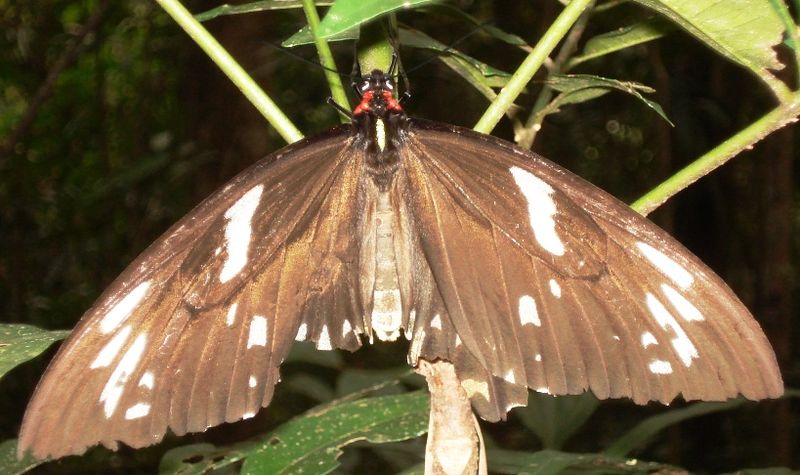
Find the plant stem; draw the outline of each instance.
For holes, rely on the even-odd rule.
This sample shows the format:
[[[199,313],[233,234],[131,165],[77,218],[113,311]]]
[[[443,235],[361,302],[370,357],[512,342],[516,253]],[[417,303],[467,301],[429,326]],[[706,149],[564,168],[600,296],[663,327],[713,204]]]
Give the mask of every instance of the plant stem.
[[[349,103],[343,86],[330,48],[326,40],[318,34],[320,20],[316,8],[314,0],[303,0],[303,7],[311,34],[314,39],[321,65],[323,66],[326,79],[329,85],[331,97],[340,105],[348,109]],[[348,122],[348,118],[341,114],[337,114],[342,122]]]
[[[521,92],[564,36],[568,33],[571,27],[578,19],[582,13],[593,0],[572,0],[565,8],[542,37],[489,107],[475,126],[474,130],[484,133],[490,133]]]
[[[550,112],[545,111],[554,94],[552,89],[546,83],[542,88],[538,95],[531,113],[522,130],[516,131],[515,135],[519,137],[518,141],[518,145],[523,148],[527,149],[531,148],[538,132],[541,128],[543,120]],[[570,30],[562,46],[553,63],[552,67],[548,68],[548,78],[555,74],[560,74],[563,70],[564,66],[577,47],[577,44],[583,33],[592,10],[588,7]]]
[[[782,103],[771,111],[696,160],[666,180],[634,202],[631,207],[641,214],[646,215],[661,205],[676,194],[723,164],[741,152],[752,148],[754,144],[776,130],[786,125],[797,121],[797,117],[800,112],[800,92],[795,92],[791,97],[790,101]]]
[[[162,7],[206,53],[244,94],[256,108],[289,144],[301,139],[303,135],[272,100],[216,40],[192,15],[178,0],[156,0]]]

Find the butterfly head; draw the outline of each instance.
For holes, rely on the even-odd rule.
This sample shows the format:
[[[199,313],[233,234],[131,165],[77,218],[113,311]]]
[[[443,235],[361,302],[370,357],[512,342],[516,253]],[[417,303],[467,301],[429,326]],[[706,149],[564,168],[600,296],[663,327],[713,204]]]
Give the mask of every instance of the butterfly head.
[[[353,116],[357,118],[366,114],[370,114],[385,120],[390,115],[405,114],[399,100],[394,98],[395,85],[390,73],[386,73],[377,69],[362,77],[354,84],[361,97],[360,101],[353,111]]]
[[[367,163],[381,188],[388,185],[399,161],[398,152],[407,130],[408,119],[399,100],[395,98],[395,87],[390,68],[389,72],[374,70],[370,73],[361,77],[354,85],[360,97],[360,103],[353,109],[352,116],[355,133],[367,152]]]

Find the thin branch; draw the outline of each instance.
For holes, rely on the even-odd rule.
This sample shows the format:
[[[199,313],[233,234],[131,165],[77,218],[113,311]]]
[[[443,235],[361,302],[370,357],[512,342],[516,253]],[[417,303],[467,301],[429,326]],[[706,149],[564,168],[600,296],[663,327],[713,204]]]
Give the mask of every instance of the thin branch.
[[[543,120],[550,112],[544,112],[553,96],[553,90],[549,86],[545,84],[537,98],[528,120],[521,130],[517,130],[515,134],[518,138],[518,145],[523,148],[530,149],[538,132],[541,128]],[[548,68],[548,77],[557,74],[561,73],[567,60],[572,56],[577,47],[578,42],[582,36],[589,19],[592,5],[590,4],[571,29],[550,68]]]
[[[318,32],[320,21],[316,8],[314,0],[303,0],[303,7],[311,34],[314,39],[320,61],[324,69],[325,76],[331,92],[331,96],[335,102],[345,107],[348,107],[348,100],[334,61],[332,53],[328,43],[325,39],[319,36]],[[348,118],[340,114],[338,114],[342,122],[347,122]]]
[[[741,152],[752,148],[754,144],[786,125],[797,121],[797,117],[800,113],[800,92],[795,92],[791,97],[791,101],[782,103],[770,112],[726,140],[660,184],[652,190],[634,202],[631,207],[641,214],[646,215],[658,207],[676,194],[723,164]]]
[[[107,0],[102,0],[94,11],[51,67],[44,81],[39,87],[22,116],[6,139],[0,142],[0,166],[4,158],[9,158],[18,144],[22,142],[32,126],[41,108],[52,94],[58,78],[62,72],[73,64],[88,44],[86,40],[87,36],[96,30],[101,23],[111,3]]]
[[[208,55],[243,93],[258,110],[287,142],[291,143],[300,140],[303,135],[273,101],[255,82],[233,58],[178,0],[156,0],[164,9]]]
[[[561,40],[566,36],[573,25],[580,17],[584,11],[594,0],[572,0],[555,20],[492,103],[473,129],[483,133],[490,133],[505,113],[512,105],[515,100]]]

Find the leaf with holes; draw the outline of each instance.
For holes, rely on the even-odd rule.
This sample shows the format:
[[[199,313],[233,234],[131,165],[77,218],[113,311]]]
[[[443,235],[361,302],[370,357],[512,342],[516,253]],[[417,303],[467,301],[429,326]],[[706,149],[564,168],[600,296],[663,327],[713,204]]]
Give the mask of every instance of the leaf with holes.
[[[166,453],[162,459],[159,473],[163,475],[197,475],[220,469],[245,460],[241,474],[322,473],[327,473],[337,467],[342,447],[359,440],[367,440],[374,443],[384,443],[400,441],[420,436],[427,431],[429,399],[424,391],[364,399],[330,405],[320,406],[284,424],[270,434],[255,442],[251,441],[224,447],[216,447],[210,444],[196,444],[174,449]]]
[[[771,5],[769,0],[722,0],[697,2],[697,0],[633,0],[661,14],[687,31],[722,55],[750,69],[760,76],[766,74],[766,69],[779,69],[783,66],[779,61],[773,48],[781,42],[784,29],[782,21]]]
[[[306,472],[327,473],[336,468],[342,447],[358,440],[367,440],[374,443],[383,443],[399,441],[420,436],[427,431],[429,404],[428,394],[420,391],[411,393],[366,399],[326,408],[322,411],[310,413],[286,423],[266,438],[265,442],[248,456],[242,470],[242,474],[269,473],[273,474]]]

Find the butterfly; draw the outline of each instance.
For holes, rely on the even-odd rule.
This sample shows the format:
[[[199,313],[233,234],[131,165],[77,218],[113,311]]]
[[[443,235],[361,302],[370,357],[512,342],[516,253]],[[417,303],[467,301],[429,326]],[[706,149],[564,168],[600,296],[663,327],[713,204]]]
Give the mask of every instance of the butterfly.
[[[41,458],[79,454],[94,445],[143,447],[160,441],[168,429],[179,435],[251,417],[270,402],[281,364],[294,340],[310,340],[321,350],[360,348],[364,340],[409,340],[408,362],[442,359],[452,362],[477,414],[488,421],[502,420],[512,407],[526,404],[528,388],[555,395],[576,394],[590,390],[599,398],[631,397],[634,401],[721,400],[741,394],[752,400],[781,396],[783,385],[775,356],[759,325],[725,283],[675,239],[610,195],[542,157],[497,138],[454,126],[408,117],[395,93],[392,65],[385,73],[376,69],[355,84],[361,101],[350,113],[353,122],[283,148],[238,175],[173,226],[134,261],[88,310],[48,367],[25,413],[18,448]]]

